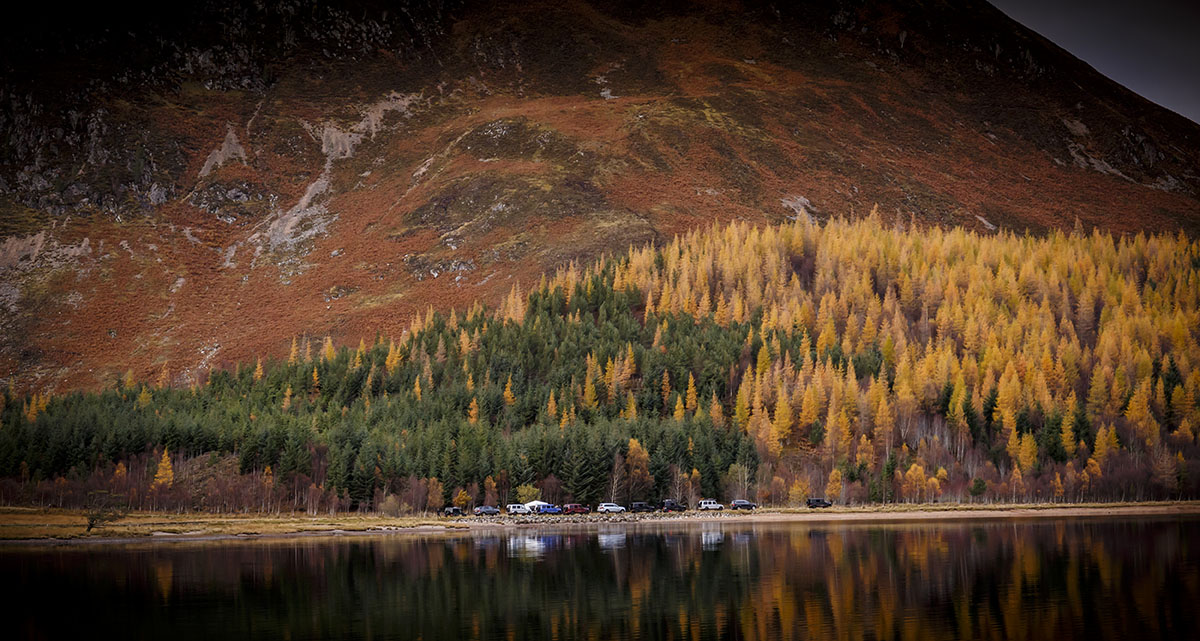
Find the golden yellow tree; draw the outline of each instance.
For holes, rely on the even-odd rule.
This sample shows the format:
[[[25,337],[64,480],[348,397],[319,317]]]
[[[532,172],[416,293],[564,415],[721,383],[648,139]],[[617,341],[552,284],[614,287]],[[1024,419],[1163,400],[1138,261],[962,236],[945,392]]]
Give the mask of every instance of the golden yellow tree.
[[[671,389],[669,372],[665,369],[664,369],[661,382],[661,390],[664,410],[671,408],[670,403]]]
[[[512,377],[510,373],[508,377],[503,394],[504,401],[507,406],[511,406],[515,404],[516,400],[512,387]]]
[[[148,387],[143,386],[138,396],[136,403],[139,408],[145,408],[149,406],[152,401],[152,396]],[[33,414],[26,417],[32,422],[32,416],[36,416],[37,404],[33,403]]]
[[[1020,467],[1023,472],[1031,473],[1037,460],[1037,443],[1032,433],[1025,433],[1021,438],[1018,458]]]
[[[772,426],[772,432],[771,436],[776,448],[780,447],[790,439],[793,424],[792,413],[790,402],[786,395],[786,390],[781,387],[777,395]]]
[[[711,397],[709,408],[709,416],[714,428],[720,429],[725,427],[725,418],[722,405],[714,392]]]
[[[832,500],[840,498],[843,489],[842,478],[842,474],[840,469],[835,467],[831,471],[828,477],[827,484],[825,490],[827,496]]]
[[[1074,404],[1075,396],[1073,393],[1068,404],[1068,410],[1064,413],[1060,429],[1060,440],[1068,457],[1074,457],[1077,449],[1077,441],[1074,430],[1075,415]]]
[[[469,424],[475,424],[478,422],[480,409],[477,400],[477,398],[473,397],[469,406],[467,419]]]
[[[585,375],[585,380],[584,385],[582,402],[584,407],[588,409],[595,409],[597,406],[596,388],[592,378],[590,375]]]
[[[1126,410],[1125,416],[1132,426],[1138,437],[1143,440],[1147,449],[1152,449],[1159,443],[1159,425],[1151,413],[1150,405],[1151,387],[1151,380],[1148,376],[1143,379],[1130,399]]]
[[[623,418],[630,421],[636,420],[638,415],[636,398],[631,391],[627,393],[627,399],[626,406],[622,414]]]
[[[172,463],[168,452],[168,448],[164,447],[163,453],[158,464],[154,479],[151,485],[152,489],[168,489],[172,487],[174,481],[174,477]]]
[[[734,412],[734,420],[738,427],[745,429],[748,424],[750,416],[751,387],[750,376],[747,372],[739,388],[735,403]]]

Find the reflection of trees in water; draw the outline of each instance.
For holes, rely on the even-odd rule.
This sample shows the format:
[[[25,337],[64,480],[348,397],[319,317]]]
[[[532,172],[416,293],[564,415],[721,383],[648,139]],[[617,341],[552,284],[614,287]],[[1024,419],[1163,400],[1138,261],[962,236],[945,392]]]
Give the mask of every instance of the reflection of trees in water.
[[[793,526],[709,526],[675,530],[535,531],[455,537],[322,540],[139,550],[77,550],[0,555],[0,569],[26,587],[14,611],[53,636],[70,636],[81,625],[121,628],[133,636],[209,637],[231,631],[252,631],[273,637],[516,638],[908,638],[913,639],[1004,638],[1196,638],[1190,607],[1200,598],[1194,549],[1200,527],[1197,523],[1076,523],[802,528]],[[81,605],[80,617],[55,617],[64,602]]]

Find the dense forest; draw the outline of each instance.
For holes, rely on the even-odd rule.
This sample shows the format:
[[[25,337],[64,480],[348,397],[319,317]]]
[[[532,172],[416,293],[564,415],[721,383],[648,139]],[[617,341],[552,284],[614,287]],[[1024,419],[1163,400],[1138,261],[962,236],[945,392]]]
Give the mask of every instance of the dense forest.
[[[796,505],[816,494],[849,503],[908,501],[1090,501],[1196,497],[1200,484],[1200,245],[1180,234],[1116,237],[1097,231],[1041,236],[888,226],[875,215],[858,221],[794,222],[764,229],[737,223],[693,233],[587,266],[569,265],[524,294],[517,286],[495,311],[481,307],[419,314],[401,337],[378,336],[338,349],[329,337],[283,339],[279,357],[208,373],[202,385],[172,389],[169,362],[154,381],[139,381],[130,373],[102,392],[0,397],[0,500],[11,503],[83,506],[101,493],[133,508],[289,511],[377,510],[394,513],[540,497],[551,502],[748,497],[770,505]]]

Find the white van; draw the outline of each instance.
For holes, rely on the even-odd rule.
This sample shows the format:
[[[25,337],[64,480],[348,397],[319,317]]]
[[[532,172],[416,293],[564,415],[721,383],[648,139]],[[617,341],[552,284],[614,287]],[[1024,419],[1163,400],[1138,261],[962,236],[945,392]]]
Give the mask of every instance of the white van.
[[[724,509],[725,506],[711,499],[703,499],[699,501],[698,508],[700,510],[711,510],[720,511]]]
[[[527,506],[523,504],[510,504],[506,506],[506,512],[509,514],[531,514],[531,510]]]

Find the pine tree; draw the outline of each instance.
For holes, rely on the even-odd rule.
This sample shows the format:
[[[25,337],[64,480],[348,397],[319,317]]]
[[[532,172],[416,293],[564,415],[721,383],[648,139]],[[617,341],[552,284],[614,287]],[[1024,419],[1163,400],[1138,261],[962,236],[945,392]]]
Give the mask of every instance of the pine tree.
[[[264,374],[263,369],[261,356],[256,360],[256,366],[253,375],[253,381],[258,382],[262,379]]]
[[[685,406],[687,410],[694,413],[698,406],[697,393],[694,376],[689,372],[687,389],[686,390],[686,402]]]
[[[469,424],[476,424],[479,419],[479,413],[480,409],[478,403],[477,398],[473,397],[469,406],[467,419]]]
[[[298,347],[297,338],[293,336],[289,352],[288,365],[295,365],[297,361],[298,353]]]
[[[682,398],[677,394],[675,395],[676,401],[673,413],[673,419],[676,421],[683,421],[685,417],[685,407]]]

